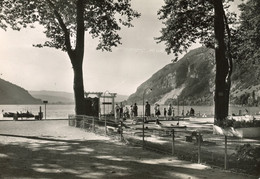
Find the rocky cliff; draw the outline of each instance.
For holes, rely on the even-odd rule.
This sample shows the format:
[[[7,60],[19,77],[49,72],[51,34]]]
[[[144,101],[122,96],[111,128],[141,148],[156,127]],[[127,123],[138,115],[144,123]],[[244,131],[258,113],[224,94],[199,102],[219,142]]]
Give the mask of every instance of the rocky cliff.
[[[182,105],[183,101],[187,105],[213,105],[213,97],[215,77],[214,50],[202,47],[189,51],[181,60],[174,63],[170,63],[157,72],[149,79],[139,86],[134,94],[129,97],[127,102],[130,104],[135,103],[142,104],[143,97],[152,103],[166,104],[170,103],[177,104],[178,100]],[[231,103],[238,104],[258,105],[260,102],[260,82],[255,80],[244,80],[251,76],[251,72],[247,72],[246,75],[241,76],[239,69],[239,67],[235,66],[234,76],[232,81],[231,96],[230,94]]]
[[[42,102],[42,101],[33,97],[24,89],[18,86],[11,83],[0,78],[0,104],[41,104]]]

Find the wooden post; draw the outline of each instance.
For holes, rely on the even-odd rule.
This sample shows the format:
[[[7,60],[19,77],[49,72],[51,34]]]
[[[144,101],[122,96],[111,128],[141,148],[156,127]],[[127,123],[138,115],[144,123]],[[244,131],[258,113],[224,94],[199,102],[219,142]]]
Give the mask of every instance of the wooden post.
[[[83,123],[83,129],[86,130],[85,127],[85,117],[83,115],[83,121],[82,119]]]
[[[39,108],[39,120],[42,120],[42,114],[41,105]]]
[[[123,127],[122,129],[123,124],[122,123],[124,122],[120,121],[120,141],[122,141],[123,137]]]
[[[175,151],[175,136],[174,129],[172,129],[172,155],[174,155]]]
[[[105,117],[105,135],[107,135],[107,123],[106,114]]]
[[[202,133],[198,132],[198,162],[200,165],[201,161],[201,134]]]
[[[45,100],[44,102],[43,100],[43,102],[45,106],[45,121],[46,119],[46,104],[49,102]]]
[[[144,113],[143,115],[142,128],[142,144],[143,150],[145,146],[143,145],[145,145],[144,136]]]
[[[95,127],[94,116],[92,119],[92,131],[95,132]]]
[[[225,158],[224,165],[224,169],[227,170],[227,137],[225,134]]]

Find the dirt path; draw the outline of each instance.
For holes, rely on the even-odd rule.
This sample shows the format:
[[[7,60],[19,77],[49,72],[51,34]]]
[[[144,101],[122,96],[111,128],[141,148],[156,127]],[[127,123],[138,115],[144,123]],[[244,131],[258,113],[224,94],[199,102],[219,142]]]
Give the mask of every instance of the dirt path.
[[[213,179],[228,179],[232,178],[239,179],[250,178],[249,176],[236,174],[218,169],[212,169],[206,166],[178,160],[174,157],[162,155],[141,149],[141,148],[122,144],[105,137],[86,132],[77,128],[69,127],[67,121],[63,120],[54,120],[50,121],[0,121],[0,178],[80,178],[132,178],[136,179],[141,178],[175,178],[198,179],[204,178]]]

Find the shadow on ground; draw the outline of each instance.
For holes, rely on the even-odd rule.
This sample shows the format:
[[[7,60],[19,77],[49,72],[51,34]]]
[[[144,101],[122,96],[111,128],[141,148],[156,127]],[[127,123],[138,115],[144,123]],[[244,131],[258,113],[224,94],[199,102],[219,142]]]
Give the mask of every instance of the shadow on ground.
[[[0,167],[1,171],[0,178],[208,178],[202,173],[207,170],[209,178],[219,178],[214,172],[214,170],[204,168],[204,170],[193,167],[188,168],[184,166],[185,162],[179,163],[176,159],[174,167],[172,164],[174,162],[170,160],[167,162],[161,160],[163,156],[159,154],[143,151],[141,148],[125,145],[107,140],[91,140],[87,141],[79,140],[66,140],[57,138],[1,134],[0,135],[0,140],[2,141],[8,138],[13,138],[18,139],[10,142],[0,143]],[[186,166],[192,164],[188,163]]]

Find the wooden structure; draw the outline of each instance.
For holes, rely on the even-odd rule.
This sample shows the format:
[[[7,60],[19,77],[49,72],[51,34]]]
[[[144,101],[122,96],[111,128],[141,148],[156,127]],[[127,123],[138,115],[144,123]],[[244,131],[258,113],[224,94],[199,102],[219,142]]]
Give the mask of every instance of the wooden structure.
[[[89,98],[89,95],[96,95],[98,99],[99,108],[98,113],[101,114],[101,104],[104,105],[104,109],[105,107],[105,105],[110,104],[112,105],[112,111],[114,115],[115,101],[115,100],[117,93],[107,93],[106,95],[106,92],[85,92],[85,99]],[[101,103],[101,98],[105,99],[108,98],[112,99],[112,103],[105,102]]]

